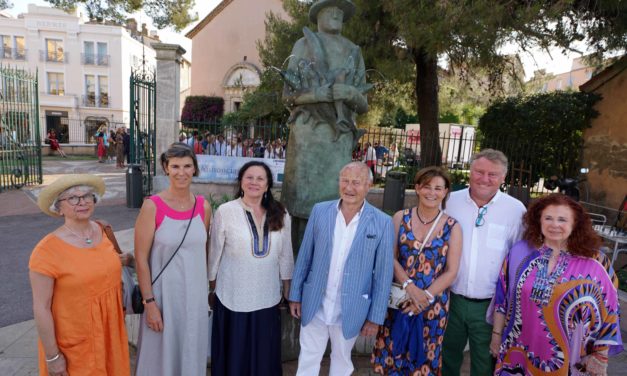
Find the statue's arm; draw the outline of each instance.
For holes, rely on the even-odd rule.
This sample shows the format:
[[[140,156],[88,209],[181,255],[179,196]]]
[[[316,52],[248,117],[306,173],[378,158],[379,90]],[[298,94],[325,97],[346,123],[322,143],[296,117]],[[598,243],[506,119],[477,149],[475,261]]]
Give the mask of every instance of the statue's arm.
[[[284,84],[282,98],[285,105],[289,107],[299,105],[333,101],[332,91],[329,85],[317,86],[310,87],[306,79],[300,82],[300,87],[296,88],[291,87],[288,83]],[[304,38],[295,43],[291,55],[288,66],[287,72],[299,77],[298,63],[305,55],[305,51]]]
[[[359,53],[359,61],[356,68],[356,75],[361,78],[359,81],[352,84],[337,84],[333,85],[333,98],[336,100],[343,100],[347,106],[349,106],[352,110],[358,114],[362,114],[368,111],[368,104],[366,95],[357,88],[365,85],[365,65],[361,53]]]

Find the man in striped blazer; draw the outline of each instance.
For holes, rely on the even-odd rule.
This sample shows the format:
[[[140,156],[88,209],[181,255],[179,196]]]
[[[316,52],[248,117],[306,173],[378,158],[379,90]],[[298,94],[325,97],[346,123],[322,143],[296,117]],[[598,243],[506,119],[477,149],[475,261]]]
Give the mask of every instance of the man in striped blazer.
[[[391,218],[368,203],[365,198],[372,183],[372,176],[366,164],[359,162],[350,162],[340,171],[339,186],[340,199],[317,204],[313,207],[298,256],[289,295],[291,314],[296,318],[301,318],[300,347],[301,346],[297,375],[318,375],[322,356],[330,339],[332,349],[330,371],[330,376],[349,375],[353,372],[351,350],[359,334],[366,336],[375,335],[384,320],[393,276],[393,245],[394,231]]]

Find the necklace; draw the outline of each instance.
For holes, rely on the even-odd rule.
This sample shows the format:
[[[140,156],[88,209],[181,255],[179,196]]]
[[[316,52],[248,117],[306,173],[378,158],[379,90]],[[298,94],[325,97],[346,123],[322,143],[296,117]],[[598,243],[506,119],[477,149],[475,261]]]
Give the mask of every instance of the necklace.
[[[89,245],[91,245],[93,242],[92,238],[93,236],[93,229],[90,222],[90,232],[89,236],[82,236],[78,234],[78,233],[74,231],[68,226],[64,224],[64,226],[71,234],[80,239],[84,239],[84,242]]]
[[[549,274],[549,261],[552,257],[552,249],[545,245],[539,250],[542,255],[538,258],[537,265],[537,272],[530,296],[533,301],[543,307],[548,304],[554,289],[554,285],[566,269],[568,265],[569,258],[567,252],[561,250],[558,257],[556,265],[552,273]]]
[[[418,207],[416,207],[416,213],[419,220],[423,225],[427,225],[433,223],[440,213],[440,210],[438,210],[438,213],[430,220],[426,221],[422,219],[419,212]]]

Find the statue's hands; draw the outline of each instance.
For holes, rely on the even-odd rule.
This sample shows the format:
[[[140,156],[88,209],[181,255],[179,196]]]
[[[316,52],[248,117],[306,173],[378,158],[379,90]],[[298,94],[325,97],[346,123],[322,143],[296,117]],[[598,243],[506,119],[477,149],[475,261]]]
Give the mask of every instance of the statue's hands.
[[[330,86],[329,84],[315,88],[315,100],[318,102],[333,102],[334,100],[333,91]]]
[[[353,85],[340,84],[338,83],[333,85],[332,90],[333,100],[339,100],[351,102],[353,101],[358,93],[357,89]]]

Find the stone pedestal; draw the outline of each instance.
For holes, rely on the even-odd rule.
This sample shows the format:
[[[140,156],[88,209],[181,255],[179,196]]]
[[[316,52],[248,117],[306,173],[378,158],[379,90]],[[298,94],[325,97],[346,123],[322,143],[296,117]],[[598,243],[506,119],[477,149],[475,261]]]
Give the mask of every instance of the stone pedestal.
[[[156,156],[158,165],[159,156],[166,150],[170,144],[177,141],[180,127],[180,67],[182,60],[182,55],[186,52],[180,45],[174,44],[156,43],[151,45],[156,52],[157,67],[156,70],[156,102],[157,106],[156,113]],[[163,175],[163,171],[157,167],[157,175]],[[155,180],[163,183],[159,177],[155,175]],[[161,189],[163,184],[157,184]]]

